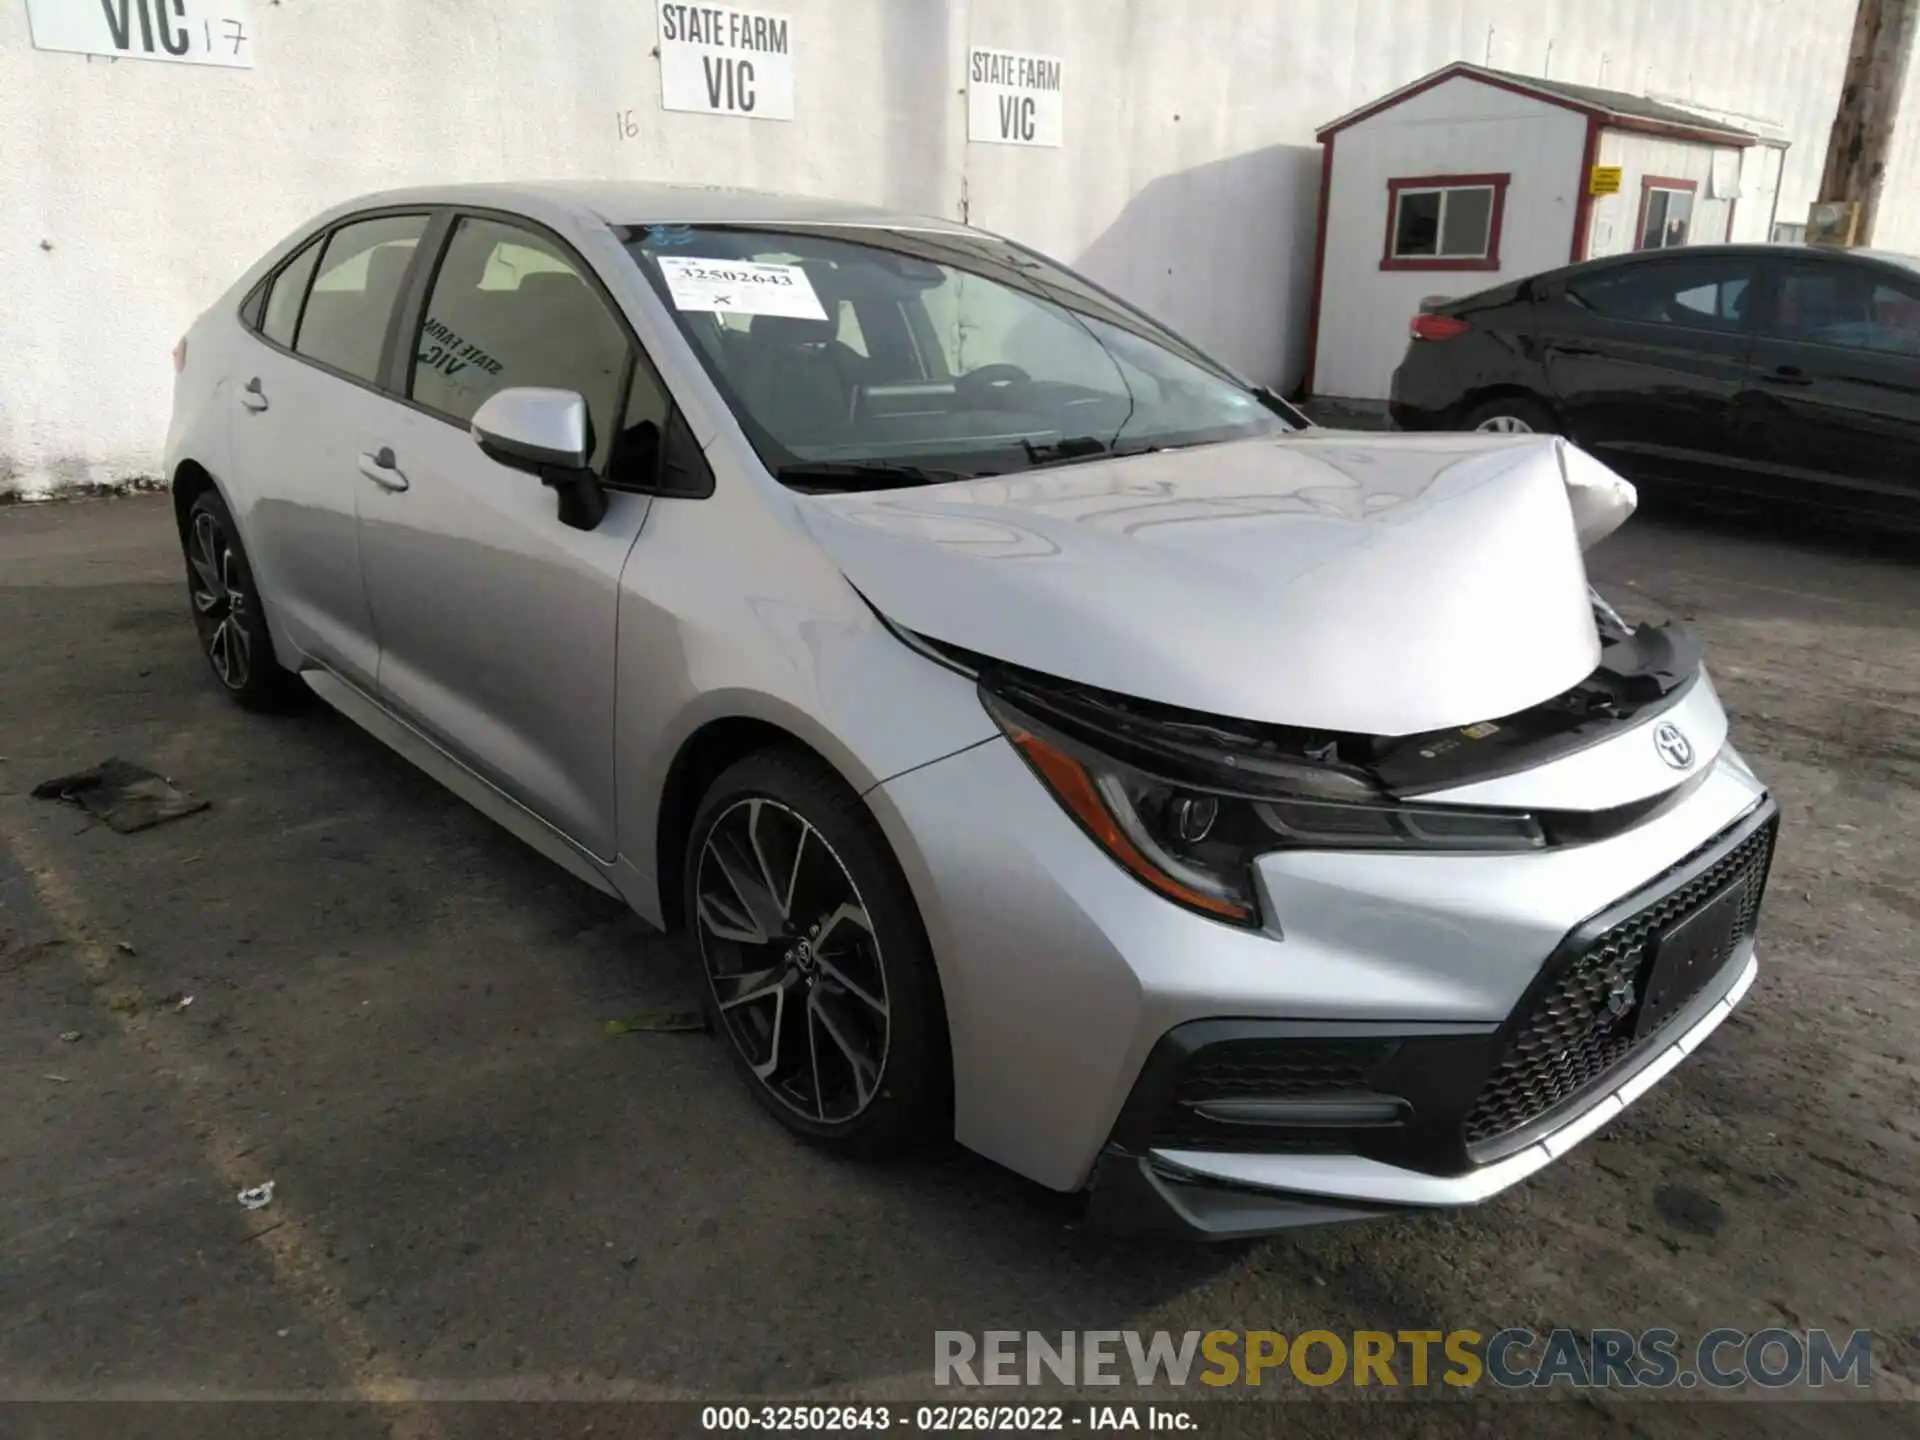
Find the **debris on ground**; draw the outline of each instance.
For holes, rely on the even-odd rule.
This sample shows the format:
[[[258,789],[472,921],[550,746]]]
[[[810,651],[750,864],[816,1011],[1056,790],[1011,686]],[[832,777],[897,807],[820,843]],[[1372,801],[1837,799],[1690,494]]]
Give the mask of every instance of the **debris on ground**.
[[[116,948],[120,951],[131,956],[138,953],[134,946],[129,942],[122,940],[116,943]]]
[[[263,1209],[272,1203],[276,1183],[270,1179],[258,1185],[238,1191],[237,1198],[242,1207],[250,1211]]]
[[[47,1081],[60,1084],[65,1084],[70,1083],[69,1078],[65,1076],[56,1074],[48,1073],[44,1077]]]
[[[708,1028],[705,1014],[699,1009],[675,1008],[660,1008],[639,1012],[628,1017],[606,1021],[605,1028],[606,1035],[615,1036],[637,1033],[682,1033],[703,1032]]]
[[[82,1032],[77,1030],[68,1030],[60,1033],[59,1038],[62,1042],[69,1043],[73,1043],[77,1042],[83,1038]]]
[[[192,995],[185,995],[177,1001],[174,1007],[177,1011],[184,1011],[194,1003],[195,997]]]
[[[209,808],[210,802],[187,793],[156,773],[115,756],[90,769],[44,781],[30,792],[36,798],[63,801],[77,806],[121,833],[132,833]]]
[[[1653,1198],[1656,1213],[1676,1227],[1693,1234],[1709,1237],[1718,1234],[1726,1219],[1725,1209],[1717,1200],[1689,1187],[1676,1184],[1664,1184],[1657,1189]]]

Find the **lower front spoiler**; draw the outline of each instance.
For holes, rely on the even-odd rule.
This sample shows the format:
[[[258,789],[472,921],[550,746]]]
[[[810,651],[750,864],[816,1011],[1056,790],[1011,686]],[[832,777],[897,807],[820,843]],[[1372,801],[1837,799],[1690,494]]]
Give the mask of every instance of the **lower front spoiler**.
[[[1688,1020],[1675,1039],[1654,1050],[1563,1124],[1513,1154],[1456,1175],[1431,1174],[1356,1155],[1229,1153],[1155,1148],[1138,1157],[1110,1147],[1094,1171],[1087,1222],[1095,1228],[1121,1234],[1161,1234],[1202,1241],[1239,1241],[1301,1226],[1370,1218],[1400,1210],[1454,1208],[1480,1203],[1541,1170],[1616,1117],[1675,1068],[1724,1022],[1754,983],[1759,963],[1749,942],[1731,984]]]

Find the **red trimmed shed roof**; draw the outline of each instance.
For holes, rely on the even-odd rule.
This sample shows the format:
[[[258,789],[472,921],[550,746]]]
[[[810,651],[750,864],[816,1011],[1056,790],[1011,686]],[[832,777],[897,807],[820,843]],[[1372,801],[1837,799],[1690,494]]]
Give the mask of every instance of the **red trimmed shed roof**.
[[[1499,71],[1462,61],[1450,64],[1342,116],[1320,128],[1315,137],[1323,142],[1339,131],[1394,106],[1416,94],[1458,76],[1512,91],[1598,119],[1612,128],[1650,133],[1709,144],[1745,147],[1758,143],[1759,136],[1681,107],[1622,92]]]

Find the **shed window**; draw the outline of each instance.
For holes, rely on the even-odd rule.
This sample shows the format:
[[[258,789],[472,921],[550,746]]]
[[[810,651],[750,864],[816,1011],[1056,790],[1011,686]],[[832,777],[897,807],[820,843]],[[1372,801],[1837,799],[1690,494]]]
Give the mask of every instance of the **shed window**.
[[[1490,175],[1409,177],[1389,180],[1388,222],[1382,269],[1498,270],[1498,254],[1508,174]]]
[[[1697,182],[1693,181],[1650,176],[1643,180],[1637,249],[1644,250],[1681,247],[1688,243]]]

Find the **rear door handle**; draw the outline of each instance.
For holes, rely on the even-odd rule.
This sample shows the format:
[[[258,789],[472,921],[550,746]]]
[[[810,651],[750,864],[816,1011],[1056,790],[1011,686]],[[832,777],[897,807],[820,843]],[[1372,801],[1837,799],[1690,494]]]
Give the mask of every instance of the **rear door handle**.
[[[240,399],[243,406],[254,413],[269,409],[269,403],[263,391],[262,383],[257,376],[250,380],[241,393]]]
[[[1762,373],[1758,378],[1764,382],[1777,385],[1802,386],[1812,384],[1814,379],[1798,366],[1782,365],[1769,372]]]
[[[358,459],[358,468],[363,475],[384,489],[395,492],[408,490],[410,483],[407,478],[397,467],[396,457],[390,447],[381,447],[376,453],[361,453]]]

